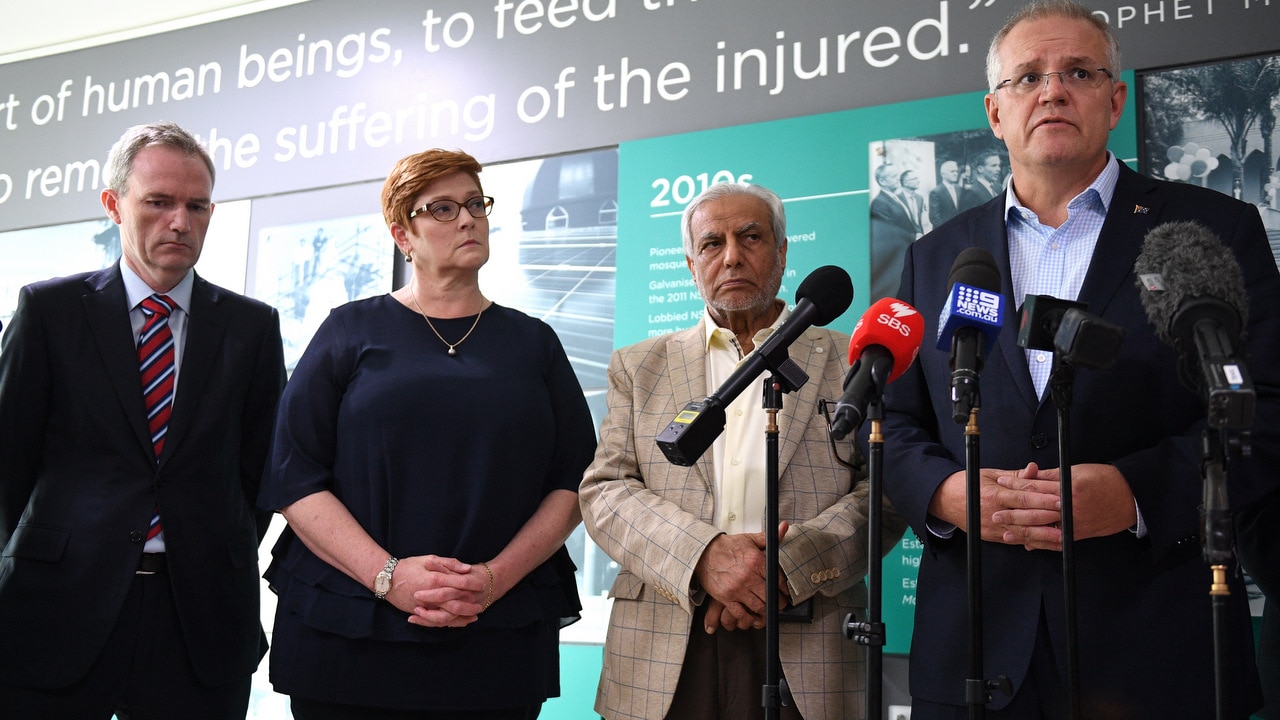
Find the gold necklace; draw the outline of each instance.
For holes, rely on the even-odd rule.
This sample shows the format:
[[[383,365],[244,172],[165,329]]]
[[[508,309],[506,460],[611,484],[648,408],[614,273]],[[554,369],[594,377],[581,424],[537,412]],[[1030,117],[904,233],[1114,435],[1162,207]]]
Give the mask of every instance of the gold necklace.
[[[439,340],[448,347],[447,354],[452,357],[458,355],[455,348],[464,342],[470,335],[474,331],[485,308],[483,304],[474,321],[471,327],[464,336],[455,343],[450,343],[443,338],[431,322],[429,318],[420,306],[416,298],[416,293],[411,293],[411,299],[413,300],[415,307],[427,323],[429,327]]]

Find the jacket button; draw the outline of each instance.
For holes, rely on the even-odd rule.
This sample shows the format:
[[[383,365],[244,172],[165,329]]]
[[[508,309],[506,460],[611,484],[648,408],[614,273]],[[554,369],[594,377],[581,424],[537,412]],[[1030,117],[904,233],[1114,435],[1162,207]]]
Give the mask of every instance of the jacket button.
[[[138,531],[134,531],[130,533],[130,541],[135,543],[142,542],[145,538],[145,533]]]
[[[1047,447],[1049,441],[1047,435],[1043,433],[1036,433],[1031,438],[1033,447],[1037,449],[1042,449]]]

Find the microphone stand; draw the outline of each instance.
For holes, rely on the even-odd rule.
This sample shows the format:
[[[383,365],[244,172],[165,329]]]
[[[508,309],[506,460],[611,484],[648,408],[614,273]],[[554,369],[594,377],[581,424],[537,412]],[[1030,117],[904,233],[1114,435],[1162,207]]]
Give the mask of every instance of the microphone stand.
[[[1059,361],[1060,353],[1055,353],[1049,380],[1052,400],[1057,411],[1060,484],[1061,520],[1060,525],[1063,535],[1062,563],[1064,587],[1064,603],[1066,627],[1069,716],[1070,720],[1079,720],[1080,696],[1078,649],[1077,606],[1074,536],[1074,518],[1072,496],[1072,476],[1070,454],[1070,422],[1069,411],[1073,396],[1074,366]]]
[[[881,384],[876,383],[873,390],[874,394],[867,407],[867,417],[871,422],[868,444],[867,461],[869,490],[868,497],[868,566],[866,582],[868,590],[867,619],[863,622],[855,622],[853,612],[845,617],[845,637],[867,648],[866,671],[865,718],[880,718],[883,701],[883,647],[886,641],[886,627],[882,620],[882,585],[883,541],[881,535],[882,522],[883,470],[884,440],[882,427],[883,409],[880,392]]]
[[[1227,453],[1229,442],[1223,430],[1211,425],[1202,432],[1202,449],[1201,467],[1203,483],[1202,507],[1203,537],[1203,555],[1212,572],[1210,590],[1213,625],[1216,715],[1217,720],[1225,720],[1229,717],[1230,699],[1227,656],[1228,642],[1227,622],[1228,618],[1227,603],[1231,593],[1227,581],[1228,566],[1232,559],[1232,522],[1227,498],[1226,477]],[[1247,432],[1236,444],[1244,454],[1250,453],[1249,438]]]
[[[778,720],[783,696],[781,685],[779,621],[779,547],[778,528],[780,523],[779,510],[779,427],[777,423],[777,413],[782,407],[782,396],[799,388],[800,384],[793,384],[780,372],[772,372],[764,385],[763,404],[767,417],[766,432],[766,516],[765,525],[766,553],[766,625],[765,681],[760,694],[766,720]],[[800,385],[808,378],[801,373]]]
[[[966,535],[968,608],[970,631],[970,675],[966,682],[965,694],[970,720],[982,720],[985,716],[985,704],[987,696],[987,684],[984,678],[982,605],[981,530],[979,480],[980,474],[980,433],[977,418],[979,409],[976,404],[969,409],[965,431],[966,513],[967,531]]]
[[[998,688],[1011,695],[1013,687],[1007,677],[1002,675],[993,680],[986,680],[984,676],[981,546],[980,479],[980,434],[978,422],[980,395],[977,370],[953,370],[953,421],[965,424],[965,445],[967,581],[970,636],[970,676],[965,682],[965,697],[970,720],[982,720],[985,716],[985,704],[990,698],[990,690]],[[957,348],[977,354],[974,366],[980,368],[982,359],[980,346],[975,343],[967,347],[959,343],[958,336],[953,340],[953,355]]]

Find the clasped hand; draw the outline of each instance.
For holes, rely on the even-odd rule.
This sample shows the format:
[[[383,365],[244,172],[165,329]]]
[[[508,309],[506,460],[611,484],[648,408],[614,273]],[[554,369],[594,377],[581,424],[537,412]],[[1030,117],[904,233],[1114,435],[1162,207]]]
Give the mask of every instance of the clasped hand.
[[[1042,470],[1033,462],[1020,470],[981,469],[979,480],[979,496],[982,540],[1022,546],[1029,550],[1040,549],[1058,551],[1062,550],[1061,474],[1059,469]],[[1074,536],[1077,540],[1113,534],[1136,525],[1137,515],[1133,494],[1123,476],[1115,466],[1104,464],[1072,465],[1072,501]],[[948,477],[940,487],[930,508],[932,514],[965,530],[965,473],[959,472]]]
[[[386,599],[401,610],[410,614],[408,620],[412,624],[429,627],[462,627],[475,621],[484,607],[489,589],[489,577],[481,563],[469,564],[453,558],[428,555],[401,559],[393,575],[393,586]]]
[[[706,602],[707,609],[704,629],[710,635],[720,628],[729,631],[737,629],[760,629],[765,626],[766,602],[767,594],[765,545],[766,539],[764,532],[718,535],[706,548],[695,569],[695,577],[709,596]],[[779,570],[779,607],[783,607],[789,600],[789,592],[785,578]],[[779,526],[777,539],[781,542],[788,528],[788,523],[784,521]]]

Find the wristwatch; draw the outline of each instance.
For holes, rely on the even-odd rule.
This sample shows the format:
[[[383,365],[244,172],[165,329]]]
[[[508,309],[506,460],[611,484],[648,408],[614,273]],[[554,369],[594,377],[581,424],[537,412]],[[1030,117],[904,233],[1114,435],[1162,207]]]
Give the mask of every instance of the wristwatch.
[[[374,580],[373,586],[374,594],[377,599],[384,599],[392,586],[392,576],[395,568],[399,561],[396,557],[390,557],[387,561],[383,569],[377,575]]]

